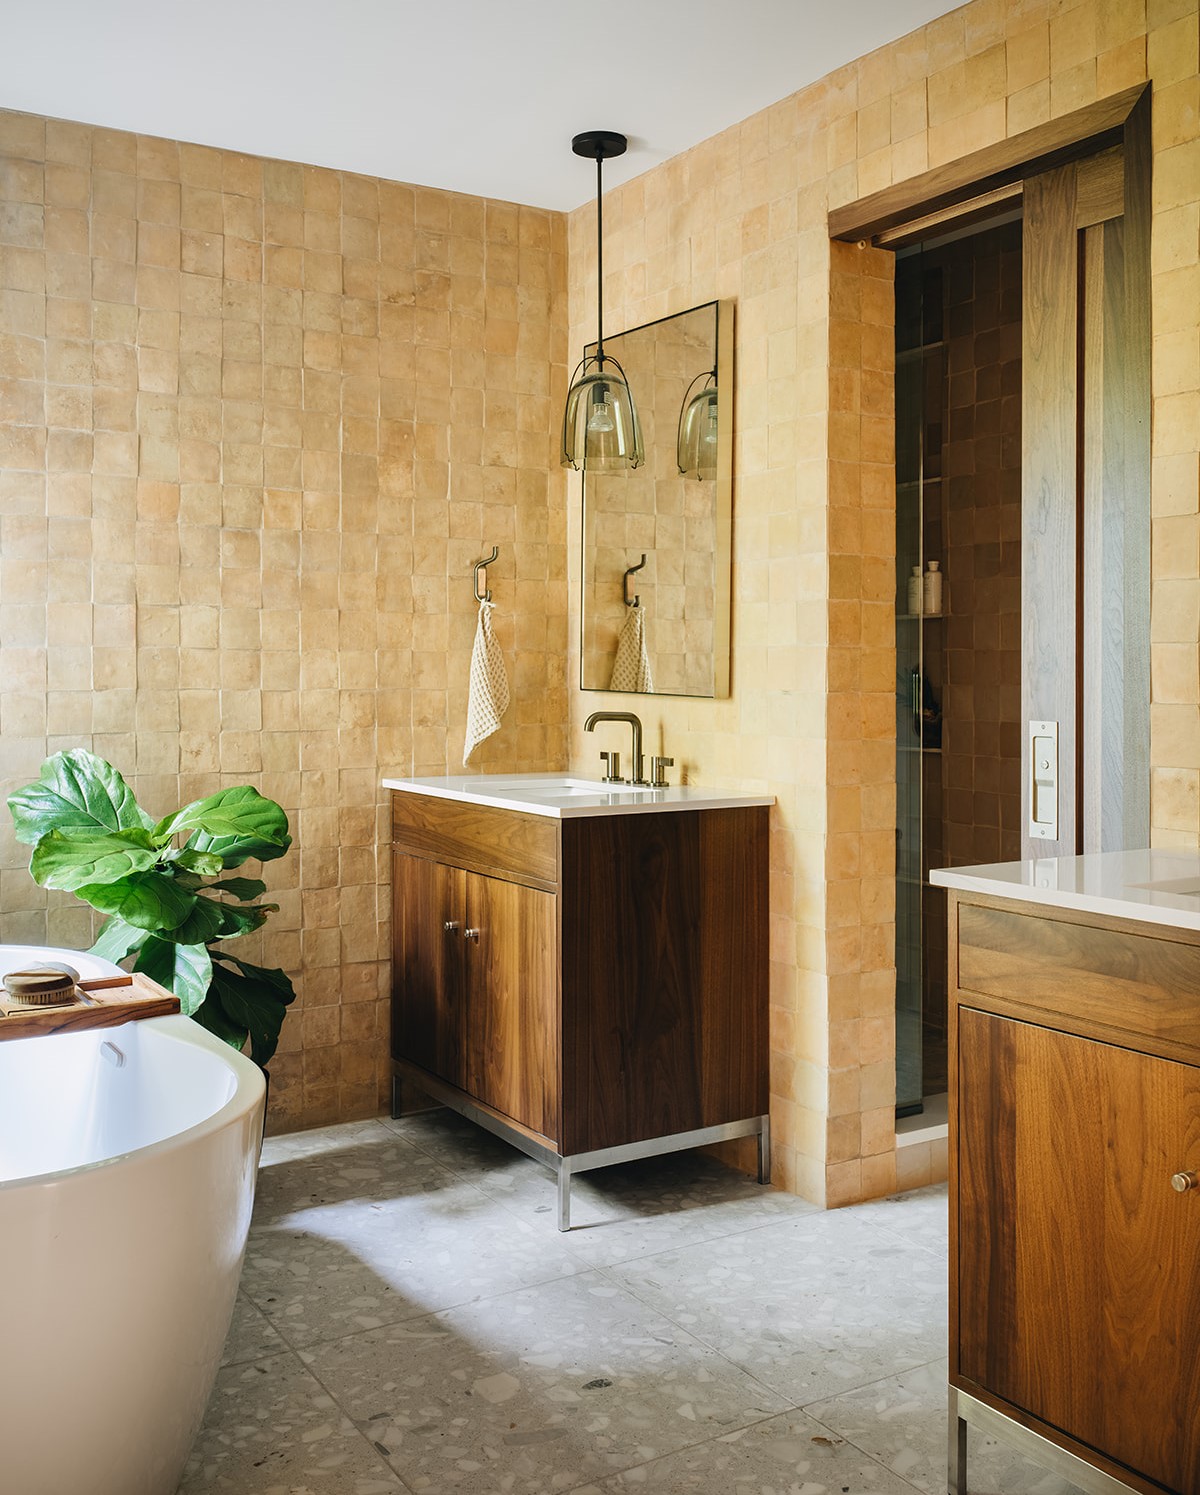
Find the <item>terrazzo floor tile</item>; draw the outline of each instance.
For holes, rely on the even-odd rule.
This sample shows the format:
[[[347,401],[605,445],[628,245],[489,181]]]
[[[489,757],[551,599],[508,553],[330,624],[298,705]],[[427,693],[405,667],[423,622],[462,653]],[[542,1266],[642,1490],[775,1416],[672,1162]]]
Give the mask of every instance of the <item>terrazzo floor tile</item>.
[[[655,1495],[844,1495],[913,1495],[912,1486],[802,1412],[775,1417],[700,1445],[627,1471],[599,1485],[583,1486],[575,1495],[616,1495],[620,1492],[651,1492]]]
[[[948,1184],[943,1183],[850,1207],[854,1216],[885,1229],[902,1238],[936,1252],[944,1258],[948,1258]]]
[[[923,1247],[912,1245],[846,1211],[822,1212],[604,1269],[612,1278],[798,1406],[913,1368],[946,1353],[947,1287],[945,1260]]]
[[[572,1182],[571,1231],[558,1233],[556,1184],[552,1173],[505,1143],[447,1111],[427,1112],[392,1123],[403,1137],[466,1177],[521,1217],[555,1237],[591,1265],[618,1262],[817,1211],[815,1205],[765,1185],[701,1152],[680,1152],[578,1175]]]
[[[947,1361],[939,1361],[807,1407],[806,1411],[929,1495],[942,1495],[946,1488],[947,1427]],[[968,1429],[968,1478],[971,1495],[1081,1495],[1075,1487],[1029,1462],[1003,1442]]]
[[[291,1345],[302,1346],[575,1273],[581,1265],[577,1257],[470,1184],[438,1169],[424,1171],[403,1194],[310,1205],[251,1230],[242,1289]]]
[[[222,1365],[231,1365],[264,1358],[287,1348],[284,1341],[265,1316],[240,1290],[235,1303],[231,1325],[226,1340],[221,1361]]]
[[[321,1148],[278,1158],[260,1169],[254,1212],[255,1225],[261,1228],[282,1221],[302,1210],[317,1206],[336,1207],[391,1200],[408,1195],[424,1195],[451,1174],[426,1153],[381,1125],[370,1132],[360,1132],[344,1146],[328,1139]]]
[[[769,1416],[787,1404],[779,1397],[596,1272],[508,1294],[419,1320],[349,1337],[305,1351],[305,1361],[417,1495],[542,1495],[563,1491]]]
[[[241,1495],[404,1495],[404,1487],[379,1454],[293,1354],[287,1353],[251,1363],[228,1367],[219,1374],[204,1426],[188,1462],[178,1495],[210,1495],[210,1491]]]
[[[263,1169],[269,1169],[279,1162],[319,1155],[330,1155],[349,1150],[354,1147],[379,1141],[389,1129],[381,1119],[368,1119],[363,1121],[343,1123],[297,1132],[265,1137],[263,1144],[261,1161]]]
[[[539,1164],[500,1138],[446,1108],[439,1107],[398,1118],[385,1118],[380,1124],[410,1144],[419,1148],[440,1164],[459,1174],[476,1179],[479,1174],[510,1167],[519,1171],[544,1171]]]

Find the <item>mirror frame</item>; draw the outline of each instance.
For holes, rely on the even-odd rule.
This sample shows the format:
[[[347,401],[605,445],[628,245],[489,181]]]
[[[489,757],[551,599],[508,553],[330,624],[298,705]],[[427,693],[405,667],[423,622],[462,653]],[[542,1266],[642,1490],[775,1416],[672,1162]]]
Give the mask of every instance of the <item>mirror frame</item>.
[[[710,690],[699,692],[656,691],[645,693],[683,699],[727,699],[730,694],[731,650],[733,445],[734,407],[734,302],[730,298],[703,303],[605,337],[605,346],[612,344],[618,358],[621,339],[659,326],[677,317],[713,309],[717,380],[718,449],[714,496],[713,658]],[[579,689],[621,695],[629,692],[614,692],[609,687],[585,684],[586,639],[587,557],[586,553],[588,476],[586,469],[581,473],[580,550]],[[673,462],[678,418],[669,427]],[[586,344],[585,353],[594,353],[595,343]],[[655,423],[655,441],[663,440]],[[614,474],[604,474],[610,481]]]

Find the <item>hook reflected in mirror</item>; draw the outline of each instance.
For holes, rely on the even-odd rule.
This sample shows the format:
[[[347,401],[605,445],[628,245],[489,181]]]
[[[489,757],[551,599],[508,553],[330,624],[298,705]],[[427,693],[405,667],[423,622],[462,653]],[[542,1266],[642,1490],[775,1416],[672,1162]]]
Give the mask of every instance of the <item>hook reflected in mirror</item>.
[[[733,303],[715,301],[618,334],[605,333],[605,359],[618,358],[637,392],[645,454],[640,468],[615,470],[586,467],[582,473],[580,685],[585,690],[620,690],[622,646],[633,609],[637,608],[640,693],[722,698],[729,695],[733,420]],[[646,566],[636,591],[629,578]],[[644,558],[634,568],[628,562],[636,554]],[[613,583],[619,574],[625,582],[620,590]]]

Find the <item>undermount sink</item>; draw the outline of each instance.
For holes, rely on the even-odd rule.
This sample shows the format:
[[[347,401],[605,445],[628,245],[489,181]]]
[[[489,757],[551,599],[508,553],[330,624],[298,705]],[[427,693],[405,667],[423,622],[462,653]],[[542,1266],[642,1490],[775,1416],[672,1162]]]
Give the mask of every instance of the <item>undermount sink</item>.
[[[485,782],[489,790],[543,795],[556,797],[560,796],[650,792],[650,786],[587,780],[570,777],[544,777],[507,780],[489,775]]]

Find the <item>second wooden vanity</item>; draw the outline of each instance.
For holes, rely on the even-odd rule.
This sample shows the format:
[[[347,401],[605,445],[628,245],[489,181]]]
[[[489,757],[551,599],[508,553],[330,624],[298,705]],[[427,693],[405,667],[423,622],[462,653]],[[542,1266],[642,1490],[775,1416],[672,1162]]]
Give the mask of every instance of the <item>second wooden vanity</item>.
[[[768,800],[720,801],[684,790],[588,795],[578,781],[543,780],[573,787],[536,796],[535,780],[511,780],[490,791],[486,780],[384,781],[393,791],[392,1074],[486,1126],[555,1169],[559,1179],[559,1228],[568,1229],[571,1174],[627,1159],[747,1135],[759,1136],[760,1178],[767,1178]],[[453,787],[468,783],[483,786],[469,799]]]
[[[950,1114],[950,1490],[967,1491],[966,1424],[1013,1441],[1026,1453],[1091,1495],[1131,1491],[1196,1495],[1200,1475],[1200,858],[1134,851],[934,873],[950,895],[951,1085]]]

